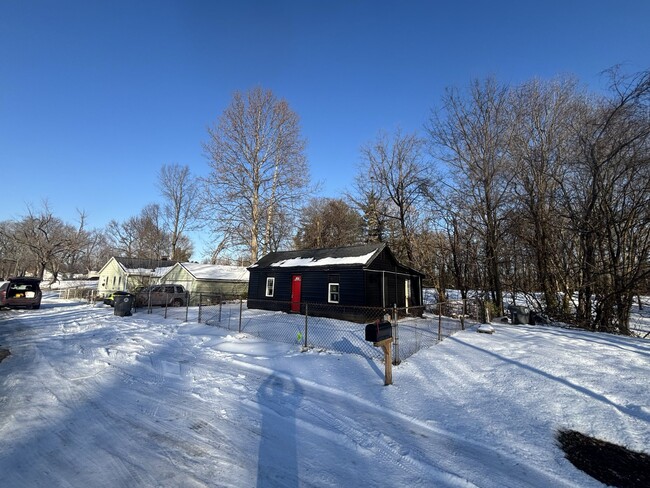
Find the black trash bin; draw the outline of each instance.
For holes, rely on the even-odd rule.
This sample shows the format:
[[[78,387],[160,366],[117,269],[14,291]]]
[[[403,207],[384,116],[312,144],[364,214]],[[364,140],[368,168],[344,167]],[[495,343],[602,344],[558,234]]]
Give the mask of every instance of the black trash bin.
[[[114,295],[114,315],[123,317],[126,316],[131,316],[131,310],[134,305],[134,295],[127,292],[115,292]]]

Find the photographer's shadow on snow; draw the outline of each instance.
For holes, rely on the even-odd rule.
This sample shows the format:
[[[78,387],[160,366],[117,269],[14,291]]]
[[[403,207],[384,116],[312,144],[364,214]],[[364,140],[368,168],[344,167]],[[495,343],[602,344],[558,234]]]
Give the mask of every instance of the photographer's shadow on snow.
[[[257,393],[257,397],[261,413],[261,437],[258,455],[258,464],[257,487],[296,487],[300,485],[299,480],[297,446],[297,426],[296,415],[303,396],[303,390],[294,377],[278,374],[270,374],[260,386]]]

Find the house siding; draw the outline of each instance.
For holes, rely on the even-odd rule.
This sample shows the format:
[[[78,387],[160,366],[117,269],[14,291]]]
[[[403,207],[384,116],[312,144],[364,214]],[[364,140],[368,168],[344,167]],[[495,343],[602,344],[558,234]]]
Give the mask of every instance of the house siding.
[[[184,288],[194,294],[216,294],[231,297],[239,297],[245,295],[248,291],[249,283],[244,281],[217,280],[213,279],[203,279],[197,278],[185,268],[182,265],[178,264],[162,277],[161,282],[177,284],[184,286]]]
[[[126,277],[122,268],[115,258],[111,258],[99,272],[98,289],[98,294],[102,296],[107,295],[115,291],[121,291],[125,290],[127,284],[126,281]]]
[[[395,304],[399,307],[405,307],[405,284],[409,279],[411,283],[411,296],[409,300],[409,306],[421,305],[420,274],[398,263],[386,246],[366,265],[350,265],[311,267],[249,267],[250,275],[248,301],[249,308],[290,311],[291,307],[291,296],[292,276],[301,275],[301,312],[304,313],[304,304],[328,305],[310,308],[308,313],[349,320],[364,321],[366,312],[362,307],[391,307]],[[328,304],[329,292],[328,283],[339,283],[339,304]],[[269,276],[275,278],[274,297],[266,297],[266,281]]]

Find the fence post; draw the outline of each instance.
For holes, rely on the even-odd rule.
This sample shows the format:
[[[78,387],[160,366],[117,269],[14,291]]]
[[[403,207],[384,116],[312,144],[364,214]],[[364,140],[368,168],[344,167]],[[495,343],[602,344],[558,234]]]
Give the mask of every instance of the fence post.
[[[242,327],[242,322],[243,304],[243,299],[244,298],[240,297],[240,302],[239,321],[239,325],[238,329],[239,333],[241,333]]]
[[[442,302],[438,301],[438,312],[439,310],[438,317],[438,341],[440,342],[442,339],[442,329],[441,325],[442,319],[441,320],[442,314]]]
[[[189,291],[186,291],[186,307],[185,322],[189,321],[188,320],[188,317],[190,301],[191,295]]]
[[[201,323],[202,317],[202,293],[199,293],[198,315],[198,323]]]
[[[460,319],[461,325],[461,330],[465,330],[464,321],[465,316],[466,312],[466,299],[463,298],[462,301],[462,306]]]
[[[396,304],[394,304],[393,311],[393,318],[395,326],[394,327],[395,335],[394,333],[393,349],[394,351],[392,363],[396,365],[400,364],[399,353],[399,329],[398,312]],[[392,377],[391,382],[392,384]]]
[[[218,322],[221,323],[222,315],[223,297],[222,295],[218,295],[217,298],[219,302],[219,309],[218,318]]]
[[[305,317],[304,336],[304,347],[307,348],[307,344],[308,324],[308,305],[306,302],[305,307]]]
[[[164,294],[165,300],[165,309],[164,316],[165,320],[167,318],[168,304],[168,298],[166,290]]]

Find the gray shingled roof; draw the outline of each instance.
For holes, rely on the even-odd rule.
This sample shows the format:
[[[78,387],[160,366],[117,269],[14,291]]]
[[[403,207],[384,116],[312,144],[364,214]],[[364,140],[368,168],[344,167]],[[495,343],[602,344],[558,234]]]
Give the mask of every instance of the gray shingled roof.
[[[362,257],[370,255],[362,265],[367,265],[383,250],[386,245],[385,243],[375,243],[362,245],[333,248],[310,249],[291,251],[271,252],[256,262],[251,268],[263,268],[278,264],[278,263],[291,260],[312,260],[313,262],[307,266],[318,265],[318,261],[329,262],[336,260],[343,262],[348,258]],[[358,266],[359,262],[354,265]]]

